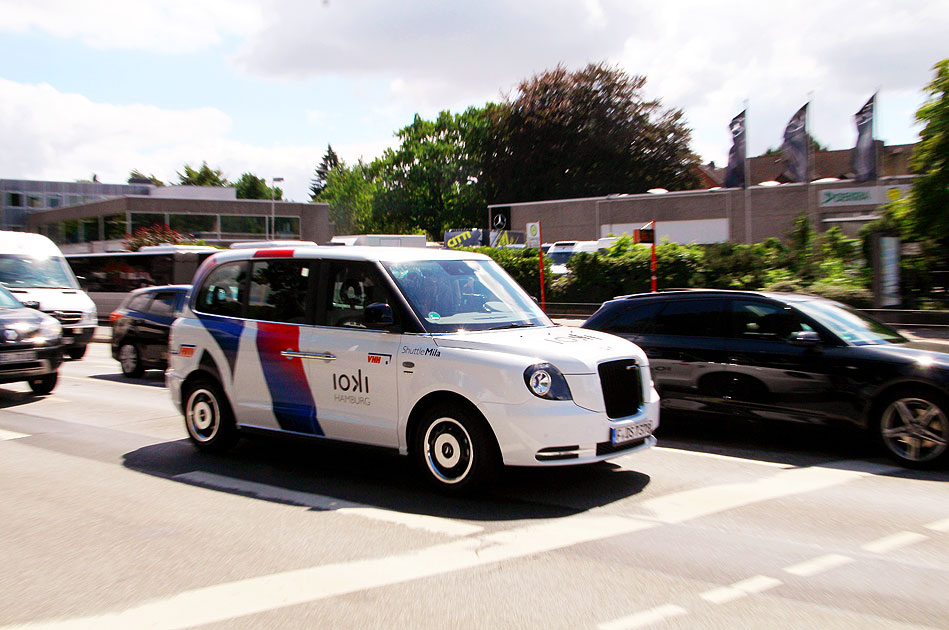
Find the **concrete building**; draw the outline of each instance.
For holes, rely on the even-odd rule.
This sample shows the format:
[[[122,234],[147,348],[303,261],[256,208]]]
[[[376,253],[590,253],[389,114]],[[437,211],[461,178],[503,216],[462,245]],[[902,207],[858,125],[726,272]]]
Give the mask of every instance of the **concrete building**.
[[[490,205],[488,211],[491,226],[497,214],[505,214],[510,231],[524,232],[528,222],[541,221],[544,241],[575,240],[595,240],[605,236],[629,233],[656,219],[656,237],[682,243],[706,243],[728,241],[752,243],[771,237],[783,238],[791,229],[796,217],[806,214],[819,232],[838,225],[847,235],[855,236],[863,225],[878,217],[880,205],[907,195],[915,176],[908,174],[908,161],[913,145],[883,147],[880,142],[878,180],[861,184],[839,176],[850,176],[852,150],[821,152],[814,155],[815,181],[808,184],[781,184],[774,180],[780,177],[781,165],[779,156],[761,156],[750,160],[751,181],[764,183],[746,188],[715,188],[654,194],[616,194],[599,197]],[[703,168],[707,183],[714,183],[723,171],[710,165]]]
[[[335,235],[326,204],[275,202],[268,200],[237,200],[235,188],[178,186],[157,187],[149,184],[116,185],[95,183],[75,183],[9,180],[0,180],[0,195],[4,199],[3,229],[26,230],[46,235],[59,244],[65,253],[121,251],[126,233],[156,224],[166,225],[191,238],[204,240],[211,244],[225,245],[238,240],[262,240],[273,234],[274,238],[307,240],[326,243]]]

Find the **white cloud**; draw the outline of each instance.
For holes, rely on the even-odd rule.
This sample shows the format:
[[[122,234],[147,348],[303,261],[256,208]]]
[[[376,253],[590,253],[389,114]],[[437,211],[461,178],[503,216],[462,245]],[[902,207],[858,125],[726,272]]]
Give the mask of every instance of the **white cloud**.
[[[157,0],[146,2],[129,2],[125,0],[91,0],[79,2],[72,0],[0,0],[0,31],[22,33],[37,30],[59,38],[78,39],[91,48],[144,50],[167,53],[184,53],[202,50],[220,43],[224,38],[232,35],[246,36],[256,29],[262,18],[259,3],[249,0]]]

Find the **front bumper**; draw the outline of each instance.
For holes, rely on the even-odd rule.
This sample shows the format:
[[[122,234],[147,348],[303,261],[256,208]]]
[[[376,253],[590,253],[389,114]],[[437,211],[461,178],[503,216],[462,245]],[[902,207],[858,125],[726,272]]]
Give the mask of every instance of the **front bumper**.
[[[0,383],[8,383],[24,381],[43,376],[57,371],[62,361],[62,346],[40,348],[28,347],[5,350],[4,353],[28,350],[36,350],[36,356],[34,360],[12,363],[0,362]]]
[[[83,327],[71,327],[63,326],[63,345],[64,349],[86,346],[92,339],[95,329],[93,326]]]
[[[543,400],[527,405],[512,405],[493,403],[482,403],[482,409],[497,438],[504,464],[511,466],[563,466],[603,461],[648,448],[657,442],[652,435],[616,446],[611,443],[611,429],[632,425],[648,420],[654,432],[659,426],[659,399],[654,395],[641,406],[636,414],[618,419],[609,419],[604,412],[591,411],[578,406],[571,401],[549,401]]]

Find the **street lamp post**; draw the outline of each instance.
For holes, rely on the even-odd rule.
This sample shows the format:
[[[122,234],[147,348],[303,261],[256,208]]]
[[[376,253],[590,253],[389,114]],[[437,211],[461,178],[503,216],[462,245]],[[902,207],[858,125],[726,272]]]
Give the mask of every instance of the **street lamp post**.
[[[276,235],[275,224],[275,198],[274,191],[276,183],[285,181],[282,177],[272,177],[271,194],[271,210],[270,233],[270,240],[275,240]]]

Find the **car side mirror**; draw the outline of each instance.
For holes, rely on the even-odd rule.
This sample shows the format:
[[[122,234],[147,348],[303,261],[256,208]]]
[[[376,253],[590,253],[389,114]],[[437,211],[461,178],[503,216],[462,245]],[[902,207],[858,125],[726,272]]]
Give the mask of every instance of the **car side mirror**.
[[[383,303],[372,303],[365,307],[363,318],[363,323],[366,327],[376,329],[384,329],[393,326],[395,323],[394,315],[390,305]]]
[[[792,333],[789,340],[792,345],[806,347],[815,347],[821,345],[821,339],[819,333],[812,331],[799,331]]]

